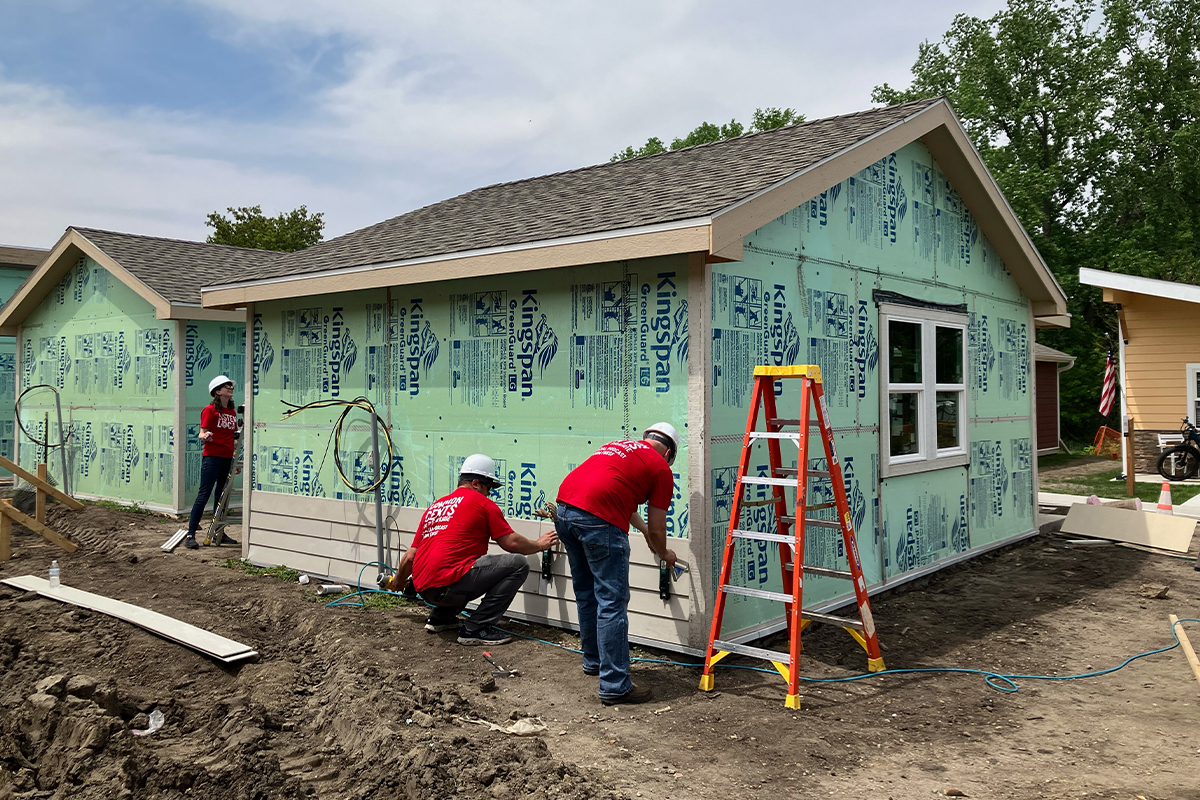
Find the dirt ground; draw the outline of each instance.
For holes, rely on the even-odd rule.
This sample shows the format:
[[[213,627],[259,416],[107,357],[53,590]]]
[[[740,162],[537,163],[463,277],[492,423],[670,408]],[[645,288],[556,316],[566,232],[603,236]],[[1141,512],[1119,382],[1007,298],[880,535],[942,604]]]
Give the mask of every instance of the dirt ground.
[[[54,505],[50,521],[81,544],[69,557],[27,532],[14,534],[14,559],[0,566],[0,577],[46,573],[51,557],[60,560],[65,584],[144,606],[252,645],[260,658],[230,667],[118,620],[0,587],[0,798],[479,798],[592,799],[843,797],[904,800],[957,792],[976,798],[1085,798],[1165,800],[1200,797],[1198,687],[1179,649],[1140,660],[1113,674],[1081,681],[1021,681],[1018,693],[996,692],[975,674],[905,674],[839,684],[806,684],[801,711],[785,710],[780,677],[743,670],[721,670],[714,693],[697,692],[698,669],[639,663],[634,677],[653,686],[657,698],[647,705],[605,708],[574,653],[525,639],[493,649],[497,661],[522,673],[484,692],[490,669],[477,649],[457,646],[450,634],[425,634],[421,609],[327,609],[303,586],[220,567],[235,547],[162,553],[158,548],[178,523],[94,506],[72,513]],[[1067,549],[1058,537],[1040,536],[922,580],[873,604],[890,668],[961,667],[1060,675],[1114,666],[1129,655],[1170,644],[1167,613],[1198,617],[1200,577],[1191,562],[1117,547]],[[805,636],[804,676],[847,677],[865,668],[865,656],[842,631],[814,626]],[[454,721],[457,715],[501,723],[531,715],[548,725],[544,734],[521,738]],[[155,708],[165,713],[166,726],[148,738],[130,736]],[[569,633],[514,624],[509,629],[570,645]],[[1167,599],[1149,598],[1167,585]]]

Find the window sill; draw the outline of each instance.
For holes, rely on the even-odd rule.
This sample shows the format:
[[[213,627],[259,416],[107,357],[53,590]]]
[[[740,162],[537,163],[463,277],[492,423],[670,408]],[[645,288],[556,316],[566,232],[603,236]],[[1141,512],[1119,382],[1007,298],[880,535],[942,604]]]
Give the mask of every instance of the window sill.
[[[948,455],[931,459],[893,463],[885,463],[881,465],[881,478],[887,478],[965,466],[969,464],[969,453],[960,453],[962,454]]]

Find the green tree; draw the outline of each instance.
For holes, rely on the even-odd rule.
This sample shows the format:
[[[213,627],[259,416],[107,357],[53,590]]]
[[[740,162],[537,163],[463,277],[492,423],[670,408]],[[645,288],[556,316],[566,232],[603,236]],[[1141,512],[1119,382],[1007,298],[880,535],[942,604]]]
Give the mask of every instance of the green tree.
[[[885,84],[875,88],[872,100],[889,104],[918,98],[945,96],[1066,294],[1073,319],[1071,329],[1040,331],[1039,341],[1077,356],[1076,368],[1062,375],[1062,414],[1066,435],[1089,440],[1099,421],[1096,413],[1109,335],[1115,335],[1115,314],[1094,288],[1078,284],[1079,266],[1098,266],[1094,223],[1096,191],[1107,176],[1120,143],[1113,120],[1118,83],[1131,76],[1121,70],[1122,42],[1107,4],[1101,15],[1092,0],[1010,0],[1007,7],[987,20],[959,14],[940,42],[920,44],[911,86],[903,92]]]
[[[629,146],[610,157],[611,162],[651,155],[692,146],[711,143],[740,136],[747,131],[745,126],[732,118],[729,123],[720,126],[705,121],[683,137],[675,137],[668,148],[659,137],[652,137],[640,148]],[[752,117],[752,122],[749,132],[755,133],[805,121],[805,116],[790,108],[769,107],[765,109],[756,108]]]
[[[1113,0],[1105,6],[1112,37],[1121,50],[1112,110],[1112,130],[1117,142],[1108,169],[1098,180],[1090,230],[1095,240],[1095,266],[1108,270],[1189,283],[1200,283],[1200,0]]]
[[[322,241],[324,225],[323,213],[310,214],[304,204],[292,211],[268,218],[263,213],[260,205],[250,207],[228,208],[229,218],[214,211],[207,216],[206,225],[214,230],[205,240],[209,243],[284,252],[291,252],[303,249]]]

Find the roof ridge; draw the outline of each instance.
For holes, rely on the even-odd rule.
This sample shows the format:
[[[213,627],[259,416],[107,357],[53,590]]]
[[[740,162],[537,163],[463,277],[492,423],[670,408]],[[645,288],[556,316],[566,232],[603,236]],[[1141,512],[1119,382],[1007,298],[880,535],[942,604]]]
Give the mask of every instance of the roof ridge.
[[[260,248],[252,248],[191,240],[187,240],[169,237],[160,237],[102,229],[73,226],[69,226],[70,229],[82,233],[91,232],[138,239],[178,243],[184,244],[251,252],[278,255],[287,255],[282,251],[276,251]]]
[[[595,164],[476,187],[448,198],[444,198],[326,240],[303,250],[279,254],[286,261],[323,246],[371,230],[383,228],[404,217],[412,217],[430,209],[501,187],[515,187],[565,176],[582,174],[603,169],[621,169],[628,164],[643,164],[647,159],[672,156],[687,151],[695,151],[700,148],[724,145],[731,142],[766,136],[784,131],[840,120],[845,120],[902,108],[906,106],[929,105],[946,100],[942,95],[934,98],[924,98],[894,105],[868,109],[801,122],[764,131],[757,131],[735,137],[631,159]]]
[[[942,96],[908,101],[891,106],[886,106],[799,122],[762,131],[755,131],[726,139],[703,143],[633,158],[605,162],[509,181],[504,181],[479,187],[449,198],[412,210],[416,211],[476,192],[501,186],[515,185],[565,175],[606,168],[615,168],[623,164],[643,162],[647,159],[663,157],[684,152],[777,133],[786,130],[837,120],[870,115],[911,105],[925,104],[930,105],[945,98]]]

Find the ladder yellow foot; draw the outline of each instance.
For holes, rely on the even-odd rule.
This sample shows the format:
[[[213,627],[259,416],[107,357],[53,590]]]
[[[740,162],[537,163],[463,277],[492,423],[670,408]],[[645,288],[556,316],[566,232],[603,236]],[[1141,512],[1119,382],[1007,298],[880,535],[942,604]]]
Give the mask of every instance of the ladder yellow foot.
[[[706,675],[702,675],[699,685],[699,689],[702,691],[713,691],[715,684],[715,676],[711,674]]]
[[[801,705],[800,697],[799,693],[794,695],[790,694],[786,696],[785,703],[785,707],[792,709],[800,709]]]
[[[885,671],[886,667],[884,663],[884,660],[881,656],[880,658],[868,658],[868,669],[871,673]]]

